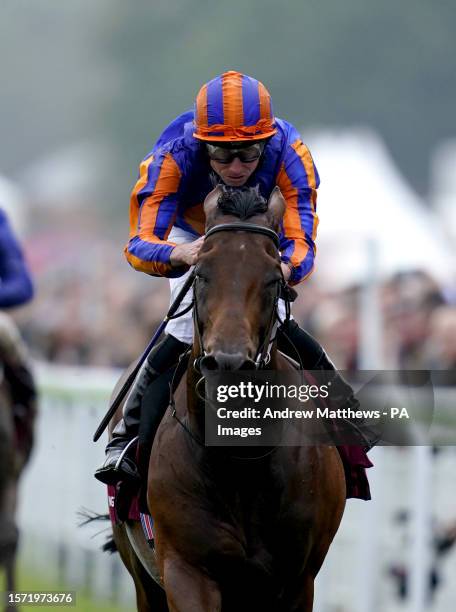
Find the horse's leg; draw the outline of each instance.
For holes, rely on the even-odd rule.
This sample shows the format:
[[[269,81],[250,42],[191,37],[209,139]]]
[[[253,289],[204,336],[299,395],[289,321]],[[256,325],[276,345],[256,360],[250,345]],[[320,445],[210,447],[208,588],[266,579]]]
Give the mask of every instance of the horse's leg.
[[[15,585],[16,585],[15,577],[16,555],[17,549],[16,547],[12,550],[8,559],[5,564],[6,581],[7,591],[15,591],[16,589]]]
[[[312,612],[313,608],[314,594],[314,576],[307,571],[299,580],[296,584],[295,590],[293,594],[293,588],[288,601],[283,608],[279,608],[285,612]]]
[[[298,605],[292,608],[293,612],[312,612],[313,608],[314,596],[314,578],[311,574],[306,574],[303,581],[303,588],[301,594],[300,601],[297,601]]]
[[[6,581],[6,590],[12,592],[16,592],[16,581],[15,576],[16,560],[18,544],[18,530],[15,524],[11,524],[12,538],[10,543],[7,547],[6,557],[4,562]],[[5,607],[5,612],[16,612],[18,609],[15,604],[11,603]]]
[[[138,612],[168,612],[165,592],[150,576],[138,558],[132,547],[125,529],[124,524],[119,526],[113,526],[113,535],[118,551],[125,566],[133,579],[136,591],[137,607]]]
[[[15,571],[16,557],[16,551],[15,551],[5,563],[6,585],[6,590],[12,592],[16,591]],[[15,604],[11,603],[5,607],[5,612],[16,612],[18,609]]]
[[[191,566],[177,556],[167,556],[164,561],[164,584],[170,612],[220,612],[222,608],[221,594],[218,585],[200,570]]]

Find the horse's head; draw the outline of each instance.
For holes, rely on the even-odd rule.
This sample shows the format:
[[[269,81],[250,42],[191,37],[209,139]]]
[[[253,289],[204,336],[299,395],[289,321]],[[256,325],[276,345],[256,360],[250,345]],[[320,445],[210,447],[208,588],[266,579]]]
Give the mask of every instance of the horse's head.
[[[275,189],[268,202],[261,197],[257,189],[227,190],[218,187],[206,197],[204,208],[206,216],[206,238],[198,260],[195,287],[196,343],[204,354],[200,363],[202,372],[226,370],[253,369],[269,338],[273,322],[280,284],[283,280],[276,234],[279,228],[286,207],[280,189]]]

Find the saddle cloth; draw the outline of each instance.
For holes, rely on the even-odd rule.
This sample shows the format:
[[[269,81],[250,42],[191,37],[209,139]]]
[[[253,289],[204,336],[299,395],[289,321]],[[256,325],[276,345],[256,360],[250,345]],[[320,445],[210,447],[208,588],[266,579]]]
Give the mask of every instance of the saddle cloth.
[[[149,513],[140,511],[140,496],[139,492],[135,493],[131,491],[126,491],[122,490],[122,484],[107,486],[109,515],[113,525],[119,524],[127,520],[140,522],[142,526],[145,538],[153,549],[154,545],[153,520]]]
[[[343,465],[345,474],[347,491],[347,499],[354,498],[369,501],[371,497],[369,482],[367,476],[366,469],[373,467],[373,463],[371,462],[363,448],[359,446],[337,446]]]

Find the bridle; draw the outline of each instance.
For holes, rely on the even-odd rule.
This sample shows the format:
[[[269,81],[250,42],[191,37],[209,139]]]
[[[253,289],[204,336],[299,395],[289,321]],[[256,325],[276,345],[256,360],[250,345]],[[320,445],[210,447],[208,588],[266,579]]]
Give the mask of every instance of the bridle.
[[[270,360],[270,354],[275,337],[275,333],[278,322],[277,308],[282,286],[286,284],[283,276],[277,280],[274,302],[264,340],[259,347],[254,361],[256,370],[264,369]],[[237,222],[239,223],[232,223],[220,224],[213,227],[206,233],[205,240],[217,233],[224,232],[243,231],[263,235],[271,239],[278,251],[280,244],[279,236],[274,230],[257,224]],[[194,327],[200,349],[200,355],[194,360],[194,366],[200,373],[200,361],[207,353],[204,348],[203,340],[201,335],[199,322],[198,307],[195,284],[198,282],[198,266],[196,266],[193,290],[193,313]],[[288,316],[289,310],[286,311]]]
[[[277,280],[274,302],[265,338],[257,351],[255,362],[255,370],[264,369],[270,360],[270,354],[275,338],[275,334],[279,320],[278,311],[277,312],[279,298],[282,294],[287,298],[287,285],[282,273],[281,278]],[[195,286],[198,280],[198,266],[196,266],[188,280],[188,287],[193,287],[193,300],[191,304],[178,314],[182,315],[193,307],[193,318],[195,334],[197,335],[200,353],[195,359],[193,365],[194,369],[201,375],[195,387],[195,391],[200,400],[207,401],[199,390],[201,385],[205,383],[205,377],[201,372],[200,364],[201,360],[206,354],[200,330],[198,314],[198,306]],[[278,251],[280,244],[279,235],[272,229],[255,224],[238,222],[234,223],[219,224],[211,228],[205,235],[205,240],[216,233],[223,232],[244,231],[263,235],[271,239]],[[174,379],[179,365],[170,384],[170,407],[174,418],[197,444],[204,447],[204,443],[194,434],[186,423],[177,416],[173,390],[175,386]],[[286,320],[290,315],[290,303],[286,298]],[[261,459],[275,450],[271,448],[267,453],[258,457],[252,457],[252,459]]]
[[[205,240],[214,234],[223,231],[244,231],[252,233],[262,234],[272,239],[277,249],[279,249],[280,241],[278,234],[273,230],[269,228],[255,224],[238,222],[239,223],[229,223],[217,225],[208,230],[205,236]]]

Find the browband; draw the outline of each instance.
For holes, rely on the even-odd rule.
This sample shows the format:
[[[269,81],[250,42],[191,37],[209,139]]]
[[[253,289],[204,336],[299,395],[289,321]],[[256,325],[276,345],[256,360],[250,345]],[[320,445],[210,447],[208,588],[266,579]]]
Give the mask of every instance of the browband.
[[[277,249],[279,249],[280,242],[278,234],[273,230],[269,228],[254,224],[248,223],[240,223],[230,223],[217,225],[213,227],[205,233],[205,238],[207,238],[213,234],[223,231],[245,231],[264,235],[272,239]]]

